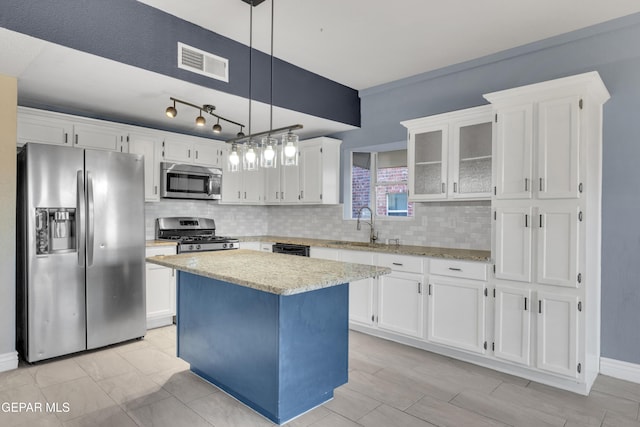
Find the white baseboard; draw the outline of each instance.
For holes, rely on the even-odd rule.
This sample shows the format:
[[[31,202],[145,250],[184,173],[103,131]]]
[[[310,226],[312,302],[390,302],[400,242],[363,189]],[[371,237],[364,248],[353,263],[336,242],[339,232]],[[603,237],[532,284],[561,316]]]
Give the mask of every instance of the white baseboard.
[[[6,354],[0,354],[0,372],[12,370],[17,369],[18,365],[18,353],[14,351],[15,352],[4,353]]]
[[[600,357],[600,373],[612,377],[637,383],[640,383],[640,364],[637,364],[611,359]]]

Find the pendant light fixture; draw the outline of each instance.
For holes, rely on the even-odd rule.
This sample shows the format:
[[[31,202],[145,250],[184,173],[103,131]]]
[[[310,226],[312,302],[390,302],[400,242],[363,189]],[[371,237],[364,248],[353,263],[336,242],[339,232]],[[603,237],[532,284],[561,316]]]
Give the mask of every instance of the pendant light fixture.
[[[231,170],[236,157],[238,143],[243,144],[243,165],[245,170],[254,170],[260,167],[270,168],[277,167],[278,153],[280,153],[280,164],[285,166],[297,165],[298,137],[293,131],[304,128],[300,123],[276,129],[273,129],[273,106],[274,64],[273,48],[274,44],[274,6],[275,0],[271,0],[271,32],[270,67],[271,71],[270,88],[270,105],[269,130],[253,134],[251,125],[252,121],[252,61],[253,49],[252,45],[253,27],[253,8],[265,0],[242,0],[250,5],[249,64],[249,116],[248,121],[249,135],[240,135],[226,142],[233,144],[228,159],[228,169]],[[284,133],[281,141],[275,137]]]

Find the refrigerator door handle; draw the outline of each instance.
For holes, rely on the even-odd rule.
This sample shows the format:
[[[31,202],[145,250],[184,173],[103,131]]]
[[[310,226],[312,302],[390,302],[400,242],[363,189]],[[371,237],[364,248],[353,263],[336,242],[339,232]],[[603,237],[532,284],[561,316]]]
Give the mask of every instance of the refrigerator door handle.
[[[94,244],[94,206],[93,181],[92,177],[91,172],[87,171],[87,239],[87,267],[93,266]]]
[[[85,253],[85,220],[84,216],[86,207],[85,206],[84,181],[84,172],[80,169],[77,173],[77,189],[76,222],[76,241],[78,264],[80,267],[84,267]]]

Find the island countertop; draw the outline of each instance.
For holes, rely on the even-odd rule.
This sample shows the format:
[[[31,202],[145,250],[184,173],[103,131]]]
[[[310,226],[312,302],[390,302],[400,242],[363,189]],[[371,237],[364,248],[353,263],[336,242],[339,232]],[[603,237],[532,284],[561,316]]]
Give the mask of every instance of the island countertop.
[[[291,295],[320,289],[362,279],[392,273],[389,268],[296,256],[239,249],[231,250],[164,255],[149,257],[145,261],[206,277],[279,295]]]

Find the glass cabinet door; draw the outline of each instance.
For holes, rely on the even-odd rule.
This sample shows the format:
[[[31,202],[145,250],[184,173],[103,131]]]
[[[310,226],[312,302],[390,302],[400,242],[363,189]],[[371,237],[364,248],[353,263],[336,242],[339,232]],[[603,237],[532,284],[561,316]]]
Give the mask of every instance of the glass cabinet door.
[[[491,191],[492,156],[492,123],[490,122],[468,124],[455,126],[454,145],[454,164],[452,192],[454,197],[466,198],[473,197],[490,197]]]
[[[431,199],[446,198],[447,188],[447,163],[446,165],[447,152],[448,128],[444,126],[421,131],[415,132],[410,139],[414,146],[410,152],[413,152],[412,160],[413,173],[410,173],[410,186],[413,191],[409,194],[412,200],[426,200]]]

